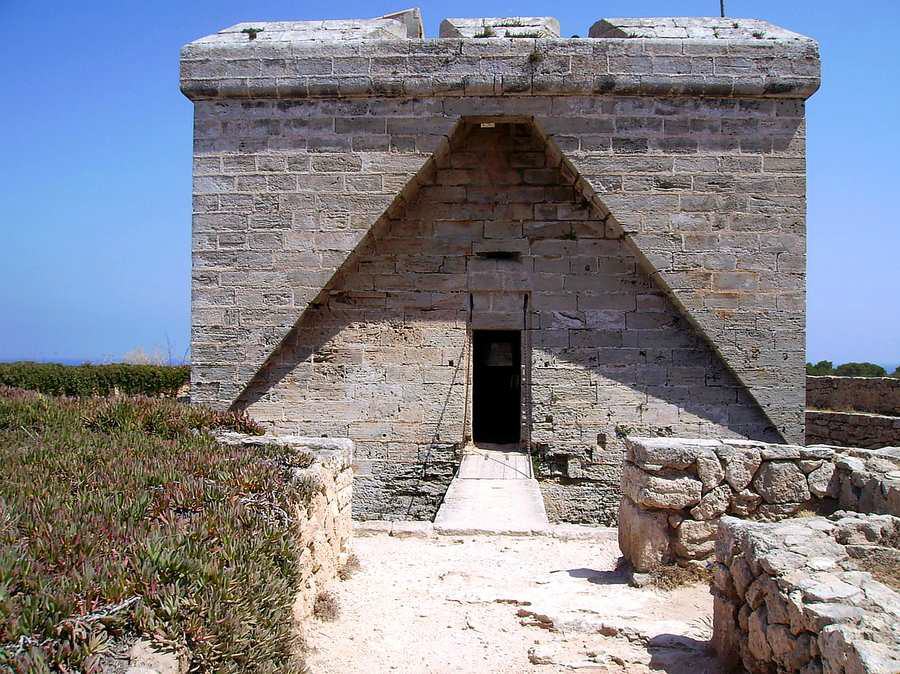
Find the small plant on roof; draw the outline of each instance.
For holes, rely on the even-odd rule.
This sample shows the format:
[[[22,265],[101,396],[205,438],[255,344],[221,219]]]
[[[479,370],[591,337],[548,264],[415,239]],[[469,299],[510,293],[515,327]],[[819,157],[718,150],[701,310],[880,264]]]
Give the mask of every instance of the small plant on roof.
[[[521,27],[526,25],[521,19],[515,18],[505,19],[493,23],[492,25],[495,27]]]
[[[544,37],[543,31],[539,30],[525,31],[517,33],[513,33],[507,30],[505,33],[505,38],[540,38]]]
[[[255,40],[258,34],[265,30],[262,28],[249,27],[242,30],[241,32],[248,35],[250,41]]]
[[[762,39],[765,37],[765,33],[762,31],[754,31],[752,34],[753,37],[757,39]]]
[[[496,37],[496,32],[490,25],[485,25],[482,30],[474,35],[475,38],[485,38]]]

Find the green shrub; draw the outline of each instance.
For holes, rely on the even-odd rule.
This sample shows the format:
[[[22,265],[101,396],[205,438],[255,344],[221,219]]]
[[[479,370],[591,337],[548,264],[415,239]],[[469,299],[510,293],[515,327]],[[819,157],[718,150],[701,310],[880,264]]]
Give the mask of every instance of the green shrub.
[[[296,495],[290,482],[295,463],[288,447],[264,446],[251,450],[220,445],[204,430],[222,424],[244,426],[248,420],[166,400],[143,398],[53,398],[27,391],[0,389],[0,671],[91,670],[120,635],[144,634],[163,646],[188,648],[192,671],[280,671],[289,667],[295,646],[291,613],[297,582],[298,546],[290,520],[270,514],[290,511]]]
[[[52,395],[85,396],[104,396],[116,393],[131,395],[174,396],[178,389],[189,381],[190,370],[189,366],[178,366],[119,364],[69,366],[49,363],[16,362],[0,364],[0,385],[38,391]]]
[[[865,362],[850,362],[838,366],[835,370],[835,375],[839,376],[856,377],[885,377],[887,374],[884,368],[876,364]]]
[[[806,364],[806,374],[812,376],[830,376],[834,375],[834,367],[831,361],[822,360],[815,364],[808,362]]]
[[[806,374],[812,376],[833,376],[856,377],[884,377],[888,376],[887,372],[882,366],[867,362],[851,362],[842,364],[834,367],[832,361],[820,361],[816,364],[806,363]],[[900,367],[898,367],[892,376],[896,376],[900,375]]]

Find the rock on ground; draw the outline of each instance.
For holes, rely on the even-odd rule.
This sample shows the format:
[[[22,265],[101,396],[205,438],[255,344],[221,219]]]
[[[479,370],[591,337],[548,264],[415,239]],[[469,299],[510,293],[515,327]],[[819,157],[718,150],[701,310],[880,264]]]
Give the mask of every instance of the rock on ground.
[[[697,585],[668,592],[630,587],[616,567],[619,556],[615,529],[605,529],[598,540],[495,536],[391,536],[384,532],[355,539],[353,545],[363,567],[355,576],[334,586],[342,611],[337,622],[310,621],[306,635],[309,669],[320,674],[349,674],[366,672],[501,673],[578,671],[640,674],[661,670],[671,674],[701,674],[721,669],[706,649],[711,635],[712,598],[706,585]]]

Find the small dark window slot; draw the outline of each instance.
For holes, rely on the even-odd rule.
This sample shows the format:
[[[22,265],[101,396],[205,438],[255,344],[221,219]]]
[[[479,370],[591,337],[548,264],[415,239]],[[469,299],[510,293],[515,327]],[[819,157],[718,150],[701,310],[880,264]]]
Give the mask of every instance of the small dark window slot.
[[[519,260],[521,256],[521,253],[516,251],[485,251],[477,253],[477,256],[484,259],[507,260]]]

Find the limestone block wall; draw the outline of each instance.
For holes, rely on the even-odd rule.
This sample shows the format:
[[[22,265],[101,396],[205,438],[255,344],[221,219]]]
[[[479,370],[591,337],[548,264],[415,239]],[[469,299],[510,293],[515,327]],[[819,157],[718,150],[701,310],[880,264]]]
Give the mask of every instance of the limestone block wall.
[[[622,496],[619,513],[619,544],[624,556],[637,572],[647,572],[665,564],[705,559],[712,555],[720,518],[726,514],[765,520],[777,520],[792,516],[822,498],[839,496],[834,478],[834,448],[769,444],[744,440],[717,440],[629,437],[622,479]]]
[[[807,377],[806,444],[822,443],[852,447],[878,448],[900,444],[900,378],[831,377]]]
[[[890,580],[890,569],[900,565],[900,518],[884,515],[849,514],[831,521],[817,516],[768,524],[748,522],[729,517],[723,518],[717,544],[713,586],[714,604],[713,644],[726,670],[739,665],[750,674],[770,673],[892,674],[900,670],[900,599],[895,576]]]
[[[707,19],[649,30],[581,39],[471,38],[422,39],[407,20],[384,18],[345,26],[298,22],[243,24],[184,46],[181,62],[181,90],[195,103],[192,316],[192,399],[215,406],[248,409],[277,430],[355,438],[359,451],[356,507],[360,516],[430,517],[450,477],[466,420],[465,336],[481,315],[496,325],[521,311],[530,340],[527,434],[540,454],[549,512],[558,519],[610,522],[615,517],[623,435],[635,431],[648,434],[728,435],[799,442],[803,436],[805,241],[805,99],[819,87],[819,62],[816,42],[787,31],[747,29]],[[452,154],[462,130],[483,125],[528,127],[516,138],[532,149],[495,167],[480,148]]]
[[[465,421],[471,396],[469,329],[524,329],[527,394],[522,400],[523,438],[532,441],[550,516],[557,520],[613,522],[618,499],[624,428],[641,432],[776,439],[777,433],[749,395],[636,260],[624,242],[622,231],[587,202],[568,180],[557,156],[529,123],[466,124],[453,136],[448,151],[435,159],[435,169],[418,174],[416,193],[371,231],[240,399],[254,417],[281,432],[351,437],[357,448],[356,516],[363,518],[432,518],[455,468],[455,450],[470,433]]]
[[[295,510],[288,514],[295,523],[300,550],[298,590],[294,605],[294,618],[299,624],[311,614],[317,594],[331,583],[349,556],[352,531],[353,474],[352,470],[353,444],[351,440],[295,436],[253,436],[232,432],[226,432],[216,435],[219,442],[246,447],[249,452],[262,444],[275,443],[289,446],[300,456],[308,457],[309,466],[294,470],[293,476],[298,496]]]

